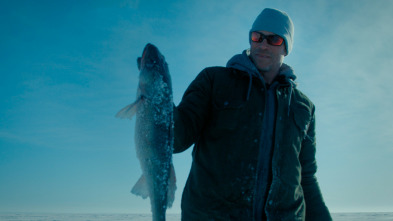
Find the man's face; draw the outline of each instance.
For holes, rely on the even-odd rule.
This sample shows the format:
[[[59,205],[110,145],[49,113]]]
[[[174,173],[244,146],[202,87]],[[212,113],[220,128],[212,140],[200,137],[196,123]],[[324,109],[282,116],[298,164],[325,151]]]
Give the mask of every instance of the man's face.
[[[281,46],[276,46],[268,44],[267,39],[265,39],[261,42],[257,42],[251,41],[250,57],[253,62],[257,68],[261,73],[273,72],[277,72],[281,66],[286,55],[285,42],[283,42]],[[258,32],[268,36],[269,35],[274,35],[274,33],[265,31],[258,31]]]

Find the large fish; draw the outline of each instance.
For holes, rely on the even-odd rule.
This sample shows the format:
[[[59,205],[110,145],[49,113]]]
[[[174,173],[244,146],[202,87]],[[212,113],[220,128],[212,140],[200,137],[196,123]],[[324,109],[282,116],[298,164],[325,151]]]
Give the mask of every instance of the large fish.
[[[155,46],[151,44],[147,44],[144,49],[142,56],[137,61],[140,72],[136,101],[119,111],[115,117],[132,119],[131,118],[136,115],[135,132],[135,140],[137,156],[140,162],[143,174],[132,189],[131,192],[144,198],[149,197],[151,202],[151,208],[153,215],[153,220],[165,220],[166,209],[172,205],[176,188],[176,180],[172,160],[173,144],[174,140],[173,133],[173,104],[171,80],[167,64],[164,57]]]

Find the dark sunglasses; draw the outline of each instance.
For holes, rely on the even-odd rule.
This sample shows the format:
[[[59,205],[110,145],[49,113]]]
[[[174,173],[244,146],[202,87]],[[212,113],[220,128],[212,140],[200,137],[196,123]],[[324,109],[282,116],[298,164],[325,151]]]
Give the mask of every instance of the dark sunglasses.
[[[281,46],[284,41],[285,40],[281,37],[277,35],[265,35],[259,32],[252,32],[251,35],[251,41],[256,42],[263,42],[264,39],[266,39],[268,44],[270,45],[277,46]]]

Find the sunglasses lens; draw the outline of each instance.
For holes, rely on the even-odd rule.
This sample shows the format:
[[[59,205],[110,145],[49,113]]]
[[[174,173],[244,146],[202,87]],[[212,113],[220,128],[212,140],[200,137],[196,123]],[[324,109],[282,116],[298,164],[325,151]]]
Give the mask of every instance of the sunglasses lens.
[[[280,46],[283,42],[284,41],[283,38],[277,35],[272,35],[267,37],[268,39],[268,43],[275,46]]]
[[[256,32],[252,32],[251,35],[251,41],[256,42],[260,42],[261,40],[261,35],[260,34]]]

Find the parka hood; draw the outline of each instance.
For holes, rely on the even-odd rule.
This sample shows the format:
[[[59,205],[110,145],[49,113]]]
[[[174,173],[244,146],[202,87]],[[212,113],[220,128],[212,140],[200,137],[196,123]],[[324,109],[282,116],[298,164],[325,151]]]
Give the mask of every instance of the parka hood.
[[[248,50],[244,50],[242,54],[238,54],[232,57],[227,63],[227,68],[232,68],[248,73],[249,77],[249,82],[248,91],[246,99],[248,101],[251,93],[252,83],[253,77],[260,79],[265,87],[267,87],[265,82],[261,75],[254,64],[249,57],[249,48]],[[296,88],[296,83],[293,81],[296,79],[296,75],[294,74],[294,70],[287,64],[283,63],[280,68],[279,73],[273,82],[270,86],[269,94],[276,88],[280,85],[282,86],[286,86],[290,87],[289,99],[288,104],[288,116],[289,114],[292,92],[293,89]],[[274,104],[269,105],[274,107]]]
[[[233,68],[242,71],[246,72],[256,77],[258,77],[260,76],[259,72],[256,67],[250,59],[248,55],[247,54],[247,50],[244,50],[242,54],[238,54],[234,56],[228,61],[226,66],[230,68]]]

